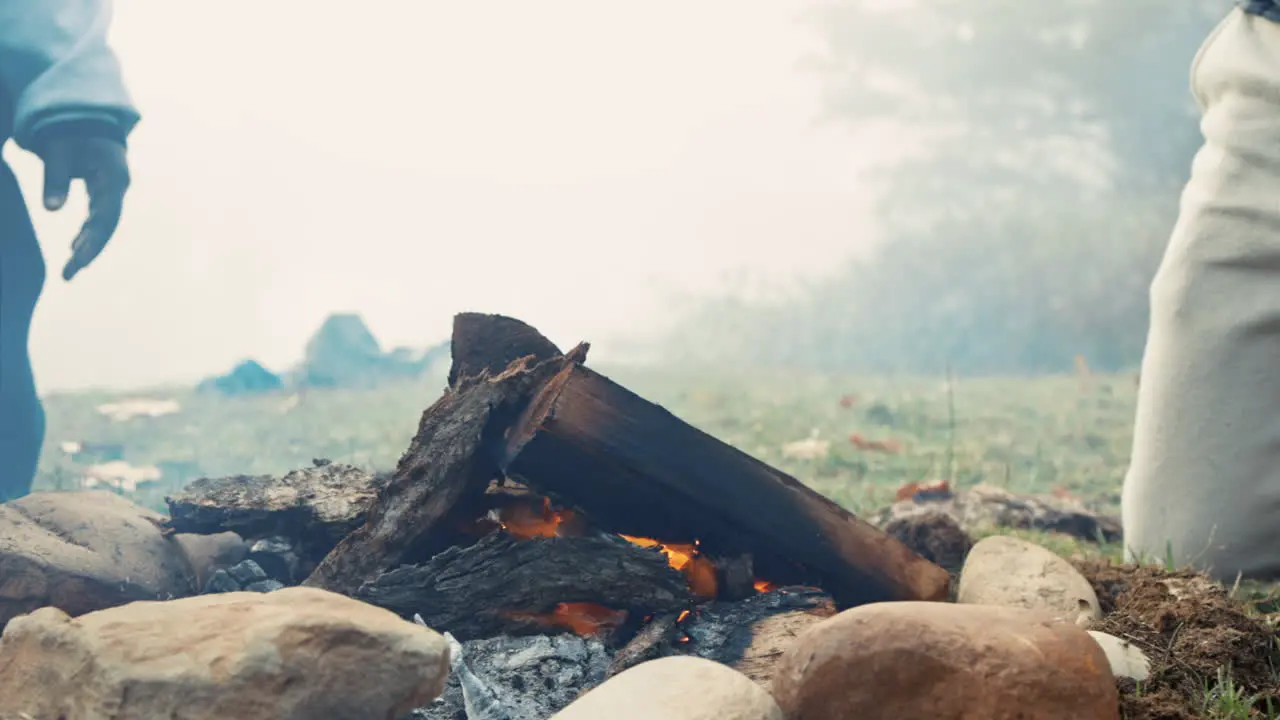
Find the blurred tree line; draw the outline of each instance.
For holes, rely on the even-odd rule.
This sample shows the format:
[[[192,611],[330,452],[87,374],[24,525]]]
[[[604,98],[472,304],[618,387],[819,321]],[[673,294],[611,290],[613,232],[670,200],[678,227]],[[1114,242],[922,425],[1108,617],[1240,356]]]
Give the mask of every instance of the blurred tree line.
[[[1097,369],[1133,368],[1140,359],[1147,324],[1147,289],[1176,216],[1178,197],[1200,139],[1196,110],[1188,89],[1188,69],[1198,46],[1230,7],[1230,0],[916,0],[911,4],[853,0],[829,0],[812,18],[824,41],[820,67],[827,81],[831,116],[856,127],[875,122],[913,128],[922,137],[920,151],[881,172],[887,191],[879,212],[888,236],[876,253],[784,302],[767,305],[727,299],[705,306],[687,327],[700,341],[680,345],[769,363],[864,371],[995,373],[1050,372],[1069,369],[1078,353]]]

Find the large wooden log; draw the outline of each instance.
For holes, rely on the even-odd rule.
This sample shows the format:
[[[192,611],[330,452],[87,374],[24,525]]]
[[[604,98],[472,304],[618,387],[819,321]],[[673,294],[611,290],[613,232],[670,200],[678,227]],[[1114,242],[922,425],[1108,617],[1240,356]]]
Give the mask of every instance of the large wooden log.
[[[498,531],[467,547],[453,547],[421,565],[398,567],[361,586],[355,597],[408,617],[418,613],[432,629],[450,632],[461,640],[497,635],[574,629],[574,618],[556,616],[578,604],[596,605],[602,610],[618,611],[619,624],[627,618],[621,612],[640,618],[655,613],[677,611],[694,604],[686,579],[655,549],[639,547],[615,536],[516,539]],[[590,616],[580,620],[592,624]]]
[[[947,572],[793,478],[700,431],[599,374],[577,363],[569,363],[543,389],[508,434],[497,463],[510,477],[579,507],[599,525],[619,533],[681,543],[697,542],[707,555],[726,557],[751,554],[758,576],[779,584],[799,584],[823,587],[843,607],[888,600],[946,600],[950,581]]]

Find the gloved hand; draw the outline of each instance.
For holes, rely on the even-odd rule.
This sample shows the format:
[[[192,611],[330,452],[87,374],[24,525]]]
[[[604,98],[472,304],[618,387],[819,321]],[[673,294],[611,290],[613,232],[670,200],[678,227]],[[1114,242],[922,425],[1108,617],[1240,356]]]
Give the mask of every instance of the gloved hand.
[[[72,254],[62,273],[64,280],[69,280],[98,257],[113,235],[121,219],[124,198],[130,182],[125,142],[112,129],[83,123],[68,123],[53,126],[41,134],[37,152],[45,165],[43,200],[45,208],[51,211],[61,210],[67,200],[72,180],[83,179],[89,199],[89,215],[81,230],[72,243]]]

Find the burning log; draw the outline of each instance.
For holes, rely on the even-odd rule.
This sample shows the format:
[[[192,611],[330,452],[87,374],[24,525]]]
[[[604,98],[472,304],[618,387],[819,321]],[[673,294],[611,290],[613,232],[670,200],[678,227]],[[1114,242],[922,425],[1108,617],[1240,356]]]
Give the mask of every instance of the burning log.
[[[949,575],[870,523],[861,520],[789,476],[696,429],[664,410],[578,363],[569,363],[543,388],[510,431],[496,461],[507,475],[554,498],[579,507],[599,525],[626,535],[660,539],[664,543],[696,544],[709,556],[752,555],[757,575],[779,585],[812,585],[827,589],[842,607],[887,600],[946,600]]]
[[[303,584],[349,595],[379,573],[399,565],[424,561],[460,541],[459,527],[482,514],[485,488],[500,472],[483,448],[485,442],[499,442],[512,417],[518,414],[535,390],[570,361],[558,358],[530,367],[527,359],[518,360],[498,376],[464,377],[423,413],[418,431],[388,484],[368,510],[365,523],[349,535],[328,554]]]
[[[769,686],[776,663],[798,635],[809,627],[837,613],[830,595],[813,588],[787,587],[769,591],[740,602],[711,602],[680,614],[656,617],[615,655],[607,674],[611,676],[647,660],[673,655],[691,655],[713,660],[733,667],[765,687]]]
[[[607,676],[611,677],[629,668],[644,662],[666,656],[672,652],[672,644],[681,637],[676,625],[688,614],[683,610],[680,614],[670,613],[654,616],[614,657],[607,671]]]
[[[889,536],[786,475],[703,433],[582,365],[588,347],[584,344],[564,355],[533,329],[507,317],[465,314],[455,318],[451,388],[423,414],[417,434],[390,481],[367,511],[366,522],[329,553],[304,584],[350,594],[392,567],[425,562],[454,545],[470,543],[467,533],[489,509],[486,491],[492,480],[515,479],[561,506],[578,509],[596,529],[619,534],[636,544],[657,546],[686,577],[695,595],[704,599],[742,596],[746,591],[740,558],[750,557],[761,586],[804,585],[824,587],[842,607],[883,600],[945,600],[949,575]]]
[[[490,480],[502,475],[484,447],[500,441],[509,426],[541,386],[567,365],[585,360],[587,345],[580,345],[563,357],[552,343],[526,324],[502,316],[467,313],[455,317],[452,341],[453,363],[446,392],[423,413],[416,435],[386,487],[368,509],[365,523],[341,541],[321,562],[303,584],[350,595],[365,582],[394,567],[427,560],[462,539],[459,529],[483,513],[484,492]]]
[[[495,532],[469,547],[452,547],[423,564],[394,569],[361,586],[354,596],[407,617],[419,613],[428,626],[465,640],[504,634],[568,631],[587,636],[622,624],[629,616],[639,619],[654,613],[679,611],[694,603],[685,577],[674,569],[662,554],[612,536],[516,538],[505,532]]]

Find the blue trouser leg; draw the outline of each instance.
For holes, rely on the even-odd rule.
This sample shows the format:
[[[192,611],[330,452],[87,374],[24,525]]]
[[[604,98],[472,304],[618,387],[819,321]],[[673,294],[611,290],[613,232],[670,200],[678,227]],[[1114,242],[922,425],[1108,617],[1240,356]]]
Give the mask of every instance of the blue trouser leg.
[[[32,223],[20,189],[10,168],[0,158],[0,501],[19,497],[29,492],[35,475],[45,432],[45,415],[37,393],[29,353],[29,334],[32,316],[45,280],[45,265]]]

